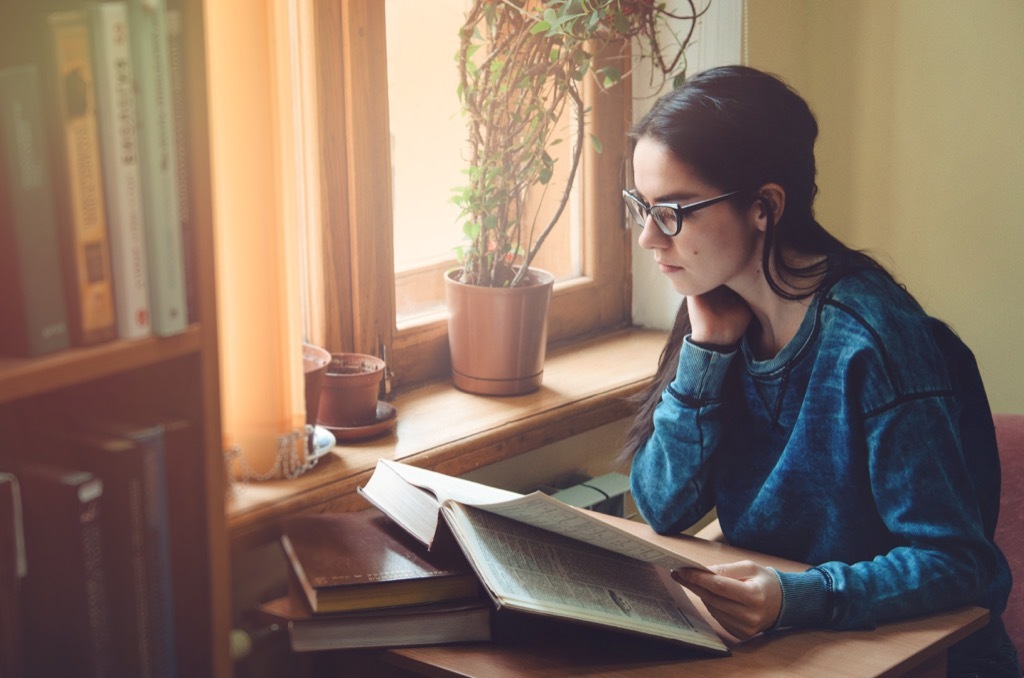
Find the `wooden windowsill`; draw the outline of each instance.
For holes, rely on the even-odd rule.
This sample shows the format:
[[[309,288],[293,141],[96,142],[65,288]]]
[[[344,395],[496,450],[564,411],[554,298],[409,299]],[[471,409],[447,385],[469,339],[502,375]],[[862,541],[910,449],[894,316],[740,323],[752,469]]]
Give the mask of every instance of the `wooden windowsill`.
[[[479,397],[456,390],[447,380],[397,395],[391,402],[398,412],[394,431],[371,441],[342,443],[320,460],[314,469],[295,479],[254,483],[235,488],[228,500],[228,528],[235,546],[275,539],[282,517],[304,511],[353,510],[368,506],[355,490],[367,481],[378,459],[396,459],[456,476],[558,441],[629,415],[632,410],[626,400],[649,383],[666,337],[663,331],[628,329],[550,352],[546,361],[543,387],[532,394],[512,397]]]

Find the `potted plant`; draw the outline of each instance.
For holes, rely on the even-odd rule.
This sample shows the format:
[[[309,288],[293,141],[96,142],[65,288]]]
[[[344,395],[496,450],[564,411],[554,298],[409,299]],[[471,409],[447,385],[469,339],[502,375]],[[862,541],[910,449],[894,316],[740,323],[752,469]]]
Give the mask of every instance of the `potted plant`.
[[[689,0],[689,14],[674,13],[658,0],[474,0],[460,31],[460,47],[457,57],[460,78],[459,95],[468,127],[469,154],[468,183],[456,190],[454,200],[461,209],[466,245],[457,249],[459,267],[445,273],[453,380],[458,388],[476,393],[506,395],[529,392],[541,386],[546,338],[547,308],[554,280],[551,274],[530,265],[567,206],[585,142],[585,110],[580,88],[584,78],[593,77],[601,87],[615,87],[629,70],[629,64],[594,67],[595,55],[606,47],[635,39],[639,58],[650,60],[657,74],[681,78],[684,51],[701,11]],[[531,188],[548,185],[555,171],[552,146],[563,141],[562,115],[568,106],[573,110],[572,143],[565,183],[545,224],[530,215],[527,199]],[[671,28],[687,27],[681,36]],[[673,36],[666,49],[663,36]],[[600,141],[592,137],[596,149],[600,151]]]

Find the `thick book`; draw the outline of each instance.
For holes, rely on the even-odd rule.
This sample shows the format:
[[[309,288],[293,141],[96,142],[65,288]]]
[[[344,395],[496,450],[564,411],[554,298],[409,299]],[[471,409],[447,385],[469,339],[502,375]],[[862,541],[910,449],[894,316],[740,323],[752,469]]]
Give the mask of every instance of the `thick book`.
[[[185,28],[183,10],[169,7],[167,11],[167,22],[173,115],[176,144],[176,163],[177,167],[179,215],[181,225],[187,313],[189,323],[199,321],[198,285],[196,263],[195,225],[192,214],[189,163],[189,136],[187,120],[187,92]]]
[[[122,1],[90,4],[89,10],[92,23],[97,106],[106,195],[112,272],[117,321],[118,336],[123,339],[139,339],[150,335],[149,286],[142,210],[133,65],[130,50],[126,6]]]
[[[287,519],[282,528],[281,543],[295,579],[303,592],[312,612],[321,613],[376,609],[479,597],[479,582],[458,548],[439,548],[430,553],[378,510],[369,509],[356,512],[300,515]]]
[[[27,572],[24,582],[23,612],[26,660],[30,675],[95,677],[114,676],[104,557],[100,531],[103,518],[100,503],[104,490],[102,481],[90,472],[54,465],[30,463],[18,470],[23,499]]]
[[[429,548],[447,525],[498,608],[596,626],[678,643],[715,654],[729,654],[729,650],[671,575],[672,570],[689,567],[707,569],[702,565],[600,519],[591,512],[568,505],[540,492],[523,495],[399,463],[381,459],[361,494]]]
[[[51,104],[47,107],[50,112],[52,167],[55,180],[58,232],[62,245],[65,291],[68,308],[68,321],[72,342],[77,345],[90,345],[114,339],[117,333],[103,172],[100,152],[90,25],[85,10],[56,11],[47,16]]]
[[[257,608],[266,622],[278,624],[287,630],[292,651],[300,652],[362,648],[401,647],[487,641],[492,639],[492,623],[493,606],[484,599],[454,601],[357,612],[320,615],[311,614],[304,602],[292,594],[261,604]]]
[[[138,124],[138,141],[148,268],[152,328],[155,335],[166,336],[184,332],[188,322],[182,236],[180,219],[176,152],[177,142],[173,118],[168,37],[165,0],[128,0],[128,12],[131,52],[135,77]]]
[[[21,357],[31,357],[66,349],[70,344],[54,203],[54,196],[42,112],[40,75],[34,64],[0,69],[0,288],[3,292],[0,296],[0,353]]]
[[[23,514],[20,487],[16,475],[0,471],[0,678],[18,678],[25,673],[22,643],[21,599],[23,581],[27,572],[24,537]]]
[[[162,427],[97,418],[91,418],[73,429],[49,436],[38,454],[64,463],[73,463],[102,479],[104,491],[100,506],[104,517],[101,531],[105,557],[112,632],[118,640],[114,658],[118,674],[145,677],[163,677],[177,675],[173,595],[170,573],[170,517],[167,501],[166,462]]]

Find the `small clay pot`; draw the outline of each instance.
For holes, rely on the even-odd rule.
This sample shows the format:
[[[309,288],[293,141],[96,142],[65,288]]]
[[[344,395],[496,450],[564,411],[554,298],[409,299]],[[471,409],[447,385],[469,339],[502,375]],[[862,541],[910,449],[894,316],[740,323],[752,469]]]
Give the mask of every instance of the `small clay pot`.
[[[332,356],[326,349],[305,342],[302,349],[303,353],[304,387],[306,415],[306,425],[316,426],[324,375]]]
[[[331,428],[349,428],[373,425],[377,420],[377,406],[380,384],[384,375],[385,362],[376,356],[354,353],[333,353],[325,371],[318,412],[318,424]]]

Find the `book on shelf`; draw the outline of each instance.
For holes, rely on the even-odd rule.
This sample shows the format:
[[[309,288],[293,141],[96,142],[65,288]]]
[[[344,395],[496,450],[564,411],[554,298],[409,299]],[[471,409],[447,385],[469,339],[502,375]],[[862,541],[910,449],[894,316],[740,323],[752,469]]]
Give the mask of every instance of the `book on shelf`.
[[[52,168],[55,180],[58,232],[62,247],[65,291],[68,308],[68,322],[72,342],[77,345],[90,345],[114,339],[117,333],[103,174],[100,152],[90,25],[85,10],[55,11],[47,15],[50,106],[46,107],[50,113]]]
[[[27,565],[24,542],[23,515],[20,487],[15,474],[0,471],[0,678],[16,678],[24,674],[25,669],[22,646],[21,598],[23,581],[27,572]]]
[[[473,598],[479,596],[479,582],[458,548],[439,548],[430,553],[378,510],[369,510],[341,513],[307,514],[291,517],[284,522],[280,541],[294,577],[314,613],[345,612]]]
[[[264,622],[278,624],[287,631],[292,651],[299,652],[363,648],[400,647],[486,641],[492,639],[491,617],[494,610],[490,602],[480,598],[364,611],[329,614],[312,614],[303,600],[293,593],[258,605],[257,608]]]
[[[17,469],[23,499],[27,570],[22,597],[26,663],[32,676],[113,676],[112,648],[103,553],[100,530],[103,517],[100,504],[104,489],[102,481],[90,472],[60,466],[32,462]]]
[[[170,516],[167,503],[165,450],[162,427],[97,417],[91,417],[73,428],[47,435],[36,456],[67,465],[73,464],[93,474],[103,482],[104,492],[99,504],[103,517],[101,531],[112,632],[117,639],[114,656],[117,675],[161,677],[177,675],[173,596],[170,574]]]
[[[0,288],[3,292],[0,296],[0,353],[21,357],[32,357],[62,350],[70,346],[54,202],[54,192],[49,164],[46,133],[43,124],[41,84],[38,68],[33,64],[0,69]]]
[[[498,608],[625,632],[681,644],[716,654],[728,654],[728,648],[669,573],[683,567],[706,567],[610,523],[585,510],[568,505],[541,492],[522,495],[400,463],[380,459],[367,484],[358,491],[429,549],[447,526]]]
[[[173,518],[170,522],[170,571],[174,618],[189,618],[190,624],[174,624],[178,674],[182,676],[200,675],[207,670],[212,660],[203,650],[211,630],[206,620],[206,613],[212,592],[205,574],[210,558],[209,545],[197,539],[192,526],[206,522],[208,506],[199,498],[206,495],[200,480],[204,477],[205,456],[193,453],[203,447],[201,430],[191,419],[169,412],[135,408],[125,410],[124,416],[140,427],[159,427],[163,434],[164,460],[168,505],[172,503],[170,498],[189,497],[194,499],[173,502]]]
[[[133,66],[130,52],[126,5],[122,2],[91,3],[89,10],[92,23],[94,64],[102,162],[106,195],[112,273],[117,321],[118,336],[123,339],[137,339],[151,335],[147,263],[143,230]]]
[[[165,0],[127,0],[131,52],[135,77],[138,124],[138,142],[149,281],[152,332],[160,337],[184,332],[188,322],[182,237],[180,217],[176,149],[177,143],[173,118],[168,37]]]
[[[187,95],[184,17],[181,9],[168,7],[167,14],[168,45],[176,150],[175,158],[177,167],[179,210],[179,218],[181,225],[187,313],[189,322],[198,322],[198,286],[195,256],[195,227],[192,217],[189,165],[189,140],[186,109]]]

